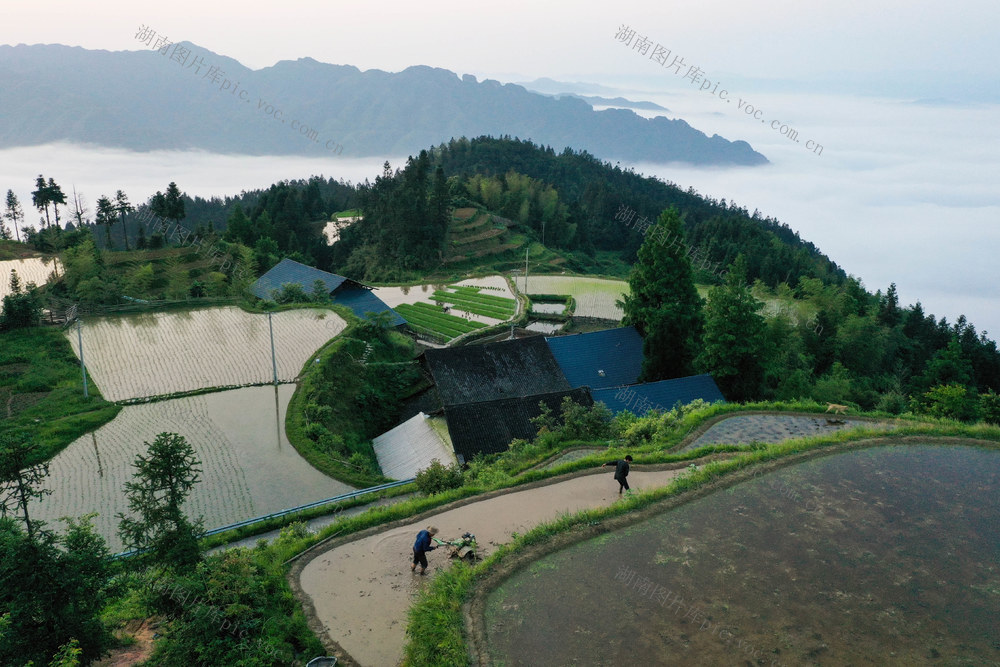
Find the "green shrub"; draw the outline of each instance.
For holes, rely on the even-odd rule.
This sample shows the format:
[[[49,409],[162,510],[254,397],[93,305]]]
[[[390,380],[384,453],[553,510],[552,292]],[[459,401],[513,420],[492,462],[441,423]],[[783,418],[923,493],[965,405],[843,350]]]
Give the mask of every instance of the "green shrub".
[[[899,392],[895,391],[890,391],[883,395],[878,401],[875,408],[879,411],[895,415],[901,414],[908,410],[909,406],[906,396]]]
[[[294,543],[312,534],[307,525],[304,521],[297,521],[286,526],[281,529],[278,537],[275,541],[275,545],[279,549],[286,545]]]
[[[622,435],[627,445],[635,447],[647,444],[652,441],[658,430],[660,425],[657,419],[645,417],[636,420],[627,427]]]
[[[1000,396],[991,390],[986,393],[980,395],[980,415],[982,420],[988,423],[1000,425]]]
[[[468,465],[468,469],[465,475],[468,482],[486,489],[494,489],[509,485],[513,478],[504,468],[503,463],[504,455],[498,456],[487,456],[478,454]],[[513,440],[509,451],[515,456],[525,451],[526,447],[530,446],[526,440]]]
[[[349,464],[360,471],[370,475],[379,475],[381,472],[376,462],[371,459],[370,457],[359,451],[355,451],[350,457],[348,461]]]
[[[327,405],[319,405],[314,402],[309,402],[306,407],[305,413],[308,419],[312,422],[319,422],[321,423],[332,416],[332,408]]]
[[[305,620],[283,577],[282,569],[269,560],[269,555],[279,550],[259,549],[233,549],[209,558],[188,576],[171,578],[159,584],[153,611],[167,618],[166,630],[156,643],[153,655],[146,664],[157,666],[188,665],[281,665],[302,664],[322,651],[322,646],[306,628]],[[301,529],[287,527],[277,541],[295,542],[293,536]]]
[[[578,404],[568,396],[563,399],[561,409],[563,422],[561,433],[565,440],[597,440],[606,439],[610,433],[612,414],[604,404],[599,402],[589,407]]]
[[[0,330],[9,330],[35,326],[40,322],[42,309],[40,297],[34,284],[29,283],[27,288],[22,289],[16,281],[16,271],[12,270],[11,275],[12,293],[4,297],[0,311]]]
[[[958,384],[937,385],[923,395],[920,407],[925,413],[935,417],[955,419],[962,421],[974,421],[978,414],[978,396],[970,391],[965,386]]]
[[[307,437],[318,443],[323,436],[332,435],[326,427],[318,423],[310,423],[305,429],[305,433]]]
[[[462,486],[464,481],[461,469],[456,463],[447,467],[435,458],[427,468],[419,471],[416,476],[416,484],[419,490],[426,495],[431,495]]]
[[[310,297],[299,283],[283,283],[280,290],[272,290],[272,298],[277,304],[300,303],[307,303],[311,301]]]

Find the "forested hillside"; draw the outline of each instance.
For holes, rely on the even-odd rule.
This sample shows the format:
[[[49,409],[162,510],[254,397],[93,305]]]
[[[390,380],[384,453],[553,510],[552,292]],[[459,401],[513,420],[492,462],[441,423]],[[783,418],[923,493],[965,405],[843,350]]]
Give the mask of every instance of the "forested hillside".
[[[643,240],[642,220],[652,221],[669,205],[679,209],[689,243],[705,257],[705,265],[728,266],[740,251],[748,258],[748,277],[773,287],[782,282],[794,284],[802,277],[816,278],[825,283],[840,283],[847,277],[835,263],[785,225],[725,201],[715,200],[598,160],[587,152],[560,152],[515,138],[456,139],[413,156],[399,169],[387,163],[381,175],[357,185],[322,177],[276,183],[267,189],[208,199],[186,196],[175,183],[146,202],[129,203],[126,193],[100,195],[92,217],[83,212],[65,228],[88,228],[98,249],[154,249],[181,242],[173,231],[158,232],[148,223],[150,212],[198,238],[222,237],[251,249],[257,261],[256,271],[264,271],[285,256],[357,279],[372,281],[408,281],[434,271],[468,267],[446,267],[447,207],[475,206],[510,221],[509,233],[519,236],[514,248],[533,242],[562,255],[567,269],[625,275]],[[360,207],[363,220],[342,231],[340,242],[330,249],[321,232],[333,213]],[[58,251],[78,242],[76,237],[60,238],[58,227],[27,232],[26,240],[42,252]],[[699,282],[718,282],[718,271],[696,271]],[[513,257],[497,257],[508,264]]]
[[[551,148],[542,148],[525,141],[484,137],[454,140],[432,151],[448,176],[460,178],[469,197],[518,220],[521,213],[518,182],[527,176],[558,195],[558,207],[542,201],[528,209],[527,223],[539,231],[547,210],[560,208],[551,215],[559,229],[546,233],[546,244],[587,253],[607,250],[621,252],[626,262],[633,262],[644,235],[614,218],[623,205],[652,222],[665,209],[673,205],[680,211],[690,244],[705,249],[712,261],[727,266],[742,251],[748,258],[750,280],[759,278],[772,287],[782,281],[793,283],[801,276],[815,277],[827,282],[842,282],[847,275],[811,243],[803,240],[785,224],[738,206],[735,202],[717,201],[664,182],[601,161],[586,152],[566,150],[558,154]],[[469,179],[480,185],[478,194],[468,186]]]
[[[753,286],[747,281],[746,258],[738,254],[723,284],[709,289],[706,302],[697,293],[685,244],[660,247],[650,235],[641,248],[629,279],[630,292],[624,299],[624,323],[634,325],[644,338],[644,380],[657,380],[685,376],[696,372],[710,374],[730,401],[815,399],[841,405],[848,403],[897,415],[909,411],[968,421],[1000,421],[1000,350],[997,345],[962,316],[953,324],[924,313],[920,304],[900,306],[894,284],[872,295],[852,276],[839,285],[803,276],[793,284],[782,282],[774,291],[758,280]],[[684,237],[677,209],[668,208],[657,218],[655,231]]]
[[[652,221],[669,205],[679,208],[690,243],[700,249],[712,263],[727,267],[741,251],[748,257],[748,278],[774,286],[781,282],[795,283],[800,277],[814,277],[825,283],[841,283],[847,275],[813,245],[783,224],[724,201],[718,202],[670,184],[601,162],[586,152],[560,152],[513,138],[454,139],[412,159],[397,173],[388,169],[374,182],[359,186],[364,223],[347,231],[336,246],[333,269],[361,280],[401,280],[439,267],[444,247],[445,226],[426,217],[431,198],[441,199],[445,185],[440,178],[443,173],[453,205],[467,201],[514,221],[535,241],[583,260],[608,252],[630,265],[644,237],[635,222],[643,216]],[[619,214],[624,208],[634,212],[631,227]],[[718,280],[707,273],[698,277],[706,281]]]

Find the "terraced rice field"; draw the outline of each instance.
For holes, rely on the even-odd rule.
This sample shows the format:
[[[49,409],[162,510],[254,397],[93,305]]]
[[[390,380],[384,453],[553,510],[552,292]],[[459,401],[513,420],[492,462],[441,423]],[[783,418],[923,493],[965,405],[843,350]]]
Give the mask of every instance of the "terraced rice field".
[[[47,484],[53,494],[36,503],[31,513],[55,526],[59,517],[96,512],[95,525],[116,552],[122,545],[116,534],[118,520],[114,516],[128,508],[121,488],[134,472],[133,464],[137,455],[144,452],[143,441],[150,442],[163,431],[182,434],[194,448],[202,464],[201,481],[196,485],[184,510],[191,516],[203,516],[209,529],[349,492],[352,487],[327,477],[310,466],[286,440],[283,427],[286,409],[295,387],[289,385],[246,388],[125,407],[113,421],[72,443],[51,461]]]
[[[374,291],[375,295],[392,308],[402,304],[414,304],[419,302],[434,303],[433,292],[461,287],[478,287],[481,293],[511,299],[516,298],[510,290],[505,278],[499,275],[492,275],[481,278],[475,278],[463,280],[452,285],[441,283],[406,286],[376,287]]]
[[[497,296],[486,293],[475,287],[456,286],[448,290],[436,290],[431,297],[436,302],[441,302],[475,315],[485,316],[501,320],[505,320],[513,317],[516,311],[517,303],[514,299]]]
[[[864,427],[890,429],[895,427],[890,423],[832,417],[814,417],[795,415],[757,415],[736,415],[715,423],[705,432],[681,451],[688,451],[712,444],[745,445],[755,442],[778,443],[791,439],[826,434],[843,429]]]
[[[86,319],[82,328],[85,360],[91,375],[106,399],[116,401],[214,387],[237,386],[271,381],[273,377],[268,319],[265,314],[250,314],[234,306],[177,312],[164,312]],[[293,381],[313,353],[347,326],[342,318],[327,311],[304,309],[273,314],[274,336],[279,381]],[[76,330],[66,333],[78,357]]]
[[[572,295],[576,303],[575,316],[597,318],[618,321],[622,319],[624,313],[615,303],[629,291],[628,283],[624,281],[574,276],[533,276],[529,274],[526,291],[530,294],[547,294]],[[525,291],[523,275],[514,279],[519,290]]]
[[[40,286],[46,282],[51,274],[56,270],[58,265],[56,260],[44,260],[40,258],[30,258],[28,259],[0,261],[0,300],[11,293],[10,283],[11,271],[15,269],[23,286],[31,282]]]
[[[407,320],[415,330],[429,332],[449,339],[483,325],[490,326],[509,320],[516,313],[517,301],[503,276],[493,275],[482,278],[467,279],[451,285],[435,284],[375,288],[375,294]],[[433,327],[427,316],[442,315],[453,319],[433,318],[438,325]],[[437,303],[448,304],[449,313],[444,313]]]
[[[486,324],[473,320],[445,313],[442,307],[423,302],[419,302],[415,304],[402,304],[395,309],[408,323],[414,330],[451,339],[480,328],[484,328]]]
[[[482,626],[488,653],[475,664],[552,665],[996,665],[1000,659],[997,624],[1000,613],[1000,580],[996,569],[1000,452],[984,447],[909,444],[838,452],[767,472],[630,525],[572,545],[525,565],[488,594]]]

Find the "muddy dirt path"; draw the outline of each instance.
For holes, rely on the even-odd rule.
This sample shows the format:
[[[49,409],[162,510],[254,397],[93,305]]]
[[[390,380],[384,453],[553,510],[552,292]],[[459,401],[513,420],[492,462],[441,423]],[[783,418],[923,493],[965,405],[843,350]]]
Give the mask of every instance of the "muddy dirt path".
[[[618,484],[612,478],[613,470],[609,467],[604,474],[590,474],[543,486],[508,493],[446,510],[428,517],[311,554],[303,565],[298,580],[307,603],[325,632],[324,643],[334,642],[358,664],[369,666],[397,665],[403,654],[407,612],[414,597],[436,571],[450,565],[444,548],[428,553],[428,577],[411,574],[412,545],[418,531],[429,525],[437,526],[442,539],[454,539],[468,530],[476,535],[482,555],[488,555],[498,546],[511,540],[514,533],[522,533],[539,524],[556,518],[561,514],[610,505],[618,499]],[[685,469],[649,471],[634,469],[628,478],[633,491],[665,486]]]

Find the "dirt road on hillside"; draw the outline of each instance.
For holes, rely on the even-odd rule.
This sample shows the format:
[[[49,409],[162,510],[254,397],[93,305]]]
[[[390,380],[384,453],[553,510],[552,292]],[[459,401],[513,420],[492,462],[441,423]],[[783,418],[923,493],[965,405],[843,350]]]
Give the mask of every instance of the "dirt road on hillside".
[[[489,555],[496,547],[511,540],[513,533],[523,533],[540,523],[554,519],[563,514],[609,505],[619,499],[617,482],[612,479],[613,469],[609,468],[605,474],[590,474],[539,487],[513,492],[446,510],[410,524],[393,528],[309,555],[299,575],[299,584],[328,636],[361,665],[375,667],[396,665],[403,656],[407,613],[414,596],[436,571],[450,565],[446,550],[441,549],[428,553],[428,577],[411,574],[412,546],[417,532],[428,525],[438,526],[442,539],[453,539],[468,531],[476,534],[482,555]],[[628,479],[634,491],[663,486],[685,471],[681,469],[646,471],[634,469]]]

